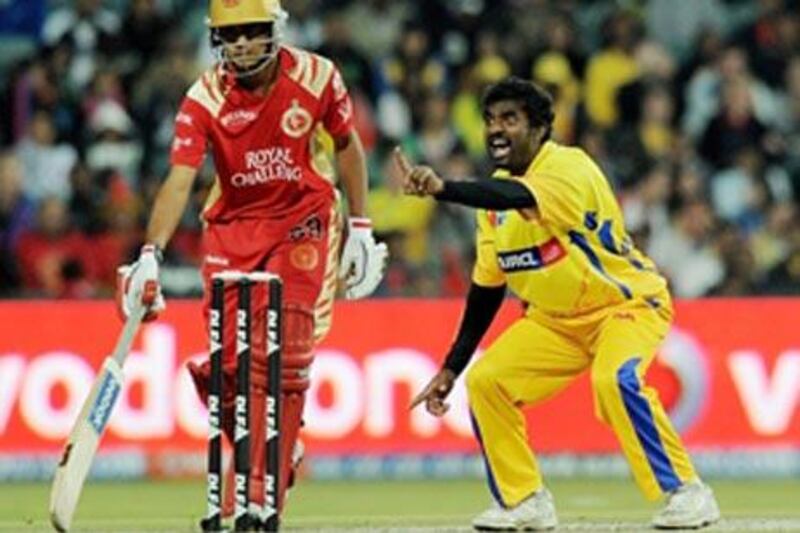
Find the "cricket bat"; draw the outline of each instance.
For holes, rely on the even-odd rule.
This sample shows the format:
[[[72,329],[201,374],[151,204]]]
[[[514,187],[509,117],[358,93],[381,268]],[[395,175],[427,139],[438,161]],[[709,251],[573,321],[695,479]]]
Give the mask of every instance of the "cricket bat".
[[[134,336],[138,330],[146,310],[145,306],[139,305],[132,311],[124,326],[111,355],[106,358],[70,433],[56,470],[52,486],[49,510],[52,525],[59,531],[64,532],[69,530],[79,500],[83,485],[90,468],[101,438],[122,386],[123,382],[122,366],[129,352]]]

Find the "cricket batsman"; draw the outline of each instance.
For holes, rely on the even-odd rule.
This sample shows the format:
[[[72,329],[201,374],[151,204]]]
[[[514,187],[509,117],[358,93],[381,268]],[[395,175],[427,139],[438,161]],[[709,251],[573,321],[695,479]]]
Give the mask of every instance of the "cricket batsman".
[[[204,317],[208,324],[211,275],[223,270],[266,271],[278,274],[284,282],[281,465],[278,505],[282,509],[286,488],[293,478],[292,454],[298,435],[315,347],[331,326],[334,293],[341,282],[346,298],[356,299],[369,295],[381,281],[387,257],[385,244],[376,244],[366,212],[367,171],[361,140],[354,129],[351,100],[337,68],[330,59],[280,43],[280,31],[287,17],[278,0],[210,0],[208,20],[211,42],[220,60],[190,87],[177,114],[169,174],[158,192],[147,228],[145,244],[136,263],[122,269],[120,304],[125,315],[137,300],[144,298],[152,318],[165,307],[157,280],[162,253],[180,220],[206,152],[210,150],[217,175],[202,214],[204,224],[203,243]],[[251,399],[251,435],[264,435],[267,370],[265,328],[266,291],[254,291],[253,308]],[[223,427],[228,438],[233,442],[236,319],[224,320],[224,392],[222,400]],[[250,501],[264,503],[265,439],[252,438]],[[341,226],[333,168],[323,150],[326,135],[331,140],[349,211],[347,237],[340,258]],[[199,394],[206,402],[210,367],[208,361],[188,366]],[[225,317],[236,317],[236,290],[231,286],[225,295]],[[225,512],[229,515],[233,507],[233,483],[226,483]]]
[[[521,407],[537,404],[559,392],[584,370],[590,372],[596,415],[615,432],[641,492],[650,500],[666,495],[666,505],[652,520],[655,528],[697,528],[716,522],[721,515],[711,489],[700,481],[687,453],[653,389],[644,384],[643,377],[671,324],[673,310],[666,282],[649,259],[633,246],[609,183],[596,163],[583,150],[549,141],[554,115],[550,96],[535,84],[511,77],[487,89],[483,101],[486,151],[501,174],[494,179],[472,182],[443,181],[430,167],[412,165],[399,149],[395,152],[395,167],[404,177],[405,192],[478,208],[477,257],[460,329],[441,369],[412,403],[412,407],[424,402],[429,413],[440,417],[449,407],[445,401],[458,375],[464,370],[503,301],[507,287],[528,305],[524,316],[511,325],[467,372],[466,385],[475,433],[485,457],[489,487],[496,504],[472,521],[477,530],[549,529],[558,525],[554,505],[528,441]]]

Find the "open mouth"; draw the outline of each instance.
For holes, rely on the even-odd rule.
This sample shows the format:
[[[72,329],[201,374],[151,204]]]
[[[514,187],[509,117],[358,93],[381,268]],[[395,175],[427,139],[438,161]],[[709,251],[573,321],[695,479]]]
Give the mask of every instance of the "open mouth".
[[[511,151],[511,142],[503,137],[497,136],[489,139],[488,146],[489,155],[494,160],[499,161],[507,159]]]

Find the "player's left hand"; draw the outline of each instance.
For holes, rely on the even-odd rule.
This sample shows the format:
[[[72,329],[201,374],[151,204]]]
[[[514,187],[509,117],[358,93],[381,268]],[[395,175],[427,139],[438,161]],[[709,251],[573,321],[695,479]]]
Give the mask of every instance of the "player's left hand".
[[[450,405],[444,401],[452,389],[457,376],[450,369],[442,369],[436,374],[426,386],[412,401],[410,405],[411,410],[424,401],[427,411],[434,416],[441,417],[449,410]]]
[[[393,152],[394,171],[399,173],[402,179],[404,193],[423,197],[435,195],[444,189],[444,182],[431,167],[423,165],[413,165],[400,147],[396,147]]]
[[[342,254],[339,272],[339,277],[344,283],[344,296],[348,299],[358,299],[370,295],[377,287],[383,277],[388,258],[388,250],[385,243],[377,243],[373,237],[371,221],[367,218],[351,217],[348,223],[348,236]]]

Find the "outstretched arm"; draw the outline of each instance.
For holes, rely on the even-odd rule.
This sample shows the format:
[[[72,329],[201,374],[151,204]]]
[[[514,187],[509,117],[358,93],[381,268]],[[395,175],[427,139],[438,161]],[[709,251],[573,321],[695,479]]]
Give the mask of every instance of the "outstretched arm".
[[[444,401],[449,394],[457,377],[466,367],[481,340],[490,326],[502,303],[505,295],[505,284],[498,287],[486,287],[478,285],[473,282],[468,293],[464,314],[455,340],[446,358],[442,368],[434,377],[420,394],[415,397],[411,404],[411,409],[424,401],[429,412],[436,416],[442,416],[450,407]]]
[[[519,209],[531,209],[536,207],[536,202],[533,195],[527,187],[515,180],[505,179],[495,179],[472,182],[462,181],[458,182],[446,181],[439,177],[432,168],[422,165],[413,165],[398,147],[394,152],[394,159],[395,167],[403,176],[404,189],[406,193],[421,196],[432,196],[438,200],[452,202],[476,208],[496,210]]]

